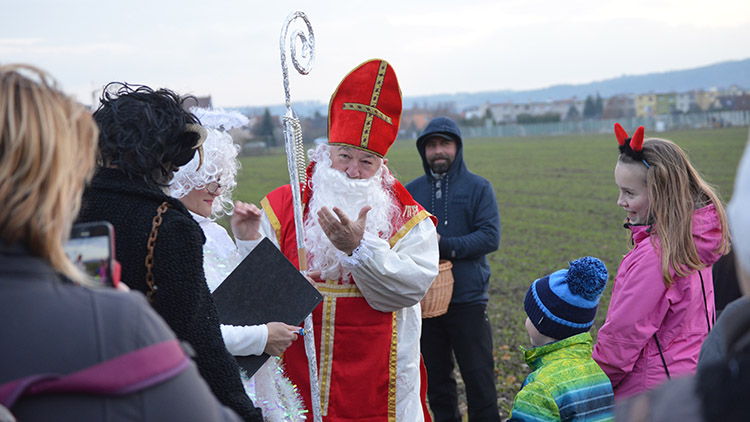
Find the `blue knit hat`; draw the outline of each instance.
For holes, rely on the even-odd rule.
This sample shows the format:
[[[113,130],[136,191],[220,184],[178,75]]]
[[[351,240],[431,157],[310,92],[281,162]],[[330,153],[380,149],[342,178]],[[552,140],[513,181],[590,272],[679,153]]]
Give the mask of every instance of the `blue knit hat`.
[[[541,334],[559,340],[587,331],[591,328],[595,316],[598,303],[609,276],[606,267],[601,260],[593,257],[584,257],[569,263],[569,268],[560,270],[534,281],[527,292],[524,303],[525,310],[531,322]]]

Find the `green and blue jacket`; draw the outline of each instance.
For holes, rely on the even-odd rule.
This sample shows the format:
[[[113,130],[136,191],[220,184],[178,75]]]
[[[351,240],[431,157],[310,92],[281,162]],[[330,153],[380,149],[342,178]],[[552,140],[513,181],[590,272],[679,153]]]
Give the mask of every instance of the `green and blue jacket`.
[[[524,350],[524,356],[527,363],[534,371],[528,375],[515,399],[509,421],[614,421],[614,397],[610,380],[592,358],[592,337],[586,332],[536,348]]]

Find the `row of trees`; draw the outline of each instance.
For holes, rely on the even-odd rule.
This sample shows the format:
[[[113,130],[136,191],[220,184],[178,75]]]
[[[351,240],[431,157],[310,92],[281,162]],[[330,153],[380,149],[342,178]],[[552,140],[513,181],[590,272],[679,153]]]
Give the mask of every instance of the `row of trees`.
[[[587,96],[584,105],[583,114],[583,118],[588,119],[596,118],[600,118],[604,111],[604,102],[598,92],[597,93],[596,97],[590,96],[592,95]]]

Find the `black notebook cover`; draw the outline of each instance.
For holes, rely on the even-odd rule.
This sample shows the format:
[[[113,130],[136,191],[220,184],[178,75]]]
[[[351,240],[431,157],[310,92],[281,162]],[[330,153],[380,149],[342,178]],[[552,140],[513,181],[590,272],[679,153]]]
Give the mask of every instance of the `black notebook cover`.
[[[222,324],[239,326],[244,325],[257,325],[276,321],[299,326],[318,304],[322,301],[323,297],[295,267],[274,245],[270,240],[264,238],[256,247],[234,270],[212,294]],[[236,356],[237,361],[246,372],[251,377],[270,356],[264,353],[262,355]],[[304,341],[301,337],[296,341]]]

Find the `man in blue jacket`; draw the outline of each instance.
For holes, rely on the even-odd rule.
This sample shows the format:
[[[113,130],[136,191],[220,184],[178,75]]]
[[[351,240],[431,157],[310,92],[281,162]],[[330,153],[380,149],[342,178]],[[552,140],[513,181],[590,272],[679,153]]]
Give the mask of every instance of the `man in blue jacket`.
[[[416,201],[438,218],[438,234],[440,258],[452,261],[454,282],[453,294],[447,314],[423,320],[421,347],[428,376],[428,399],[436,422],[458,422],[462,420],[458,407],[456,382],[454,376],[454,353],[466,388],[469,421],[500,421],[494,372],[492,331],[486,310],[490,272],[486,255],[498,249],[500,240],[500,217],[494,190],[489,181],[470,172],[463,160],[461,134],[456,124],[450,118],[438,117],[430,122],[417,140],[417,147],[422,159],[425,174],[405,186]]]

